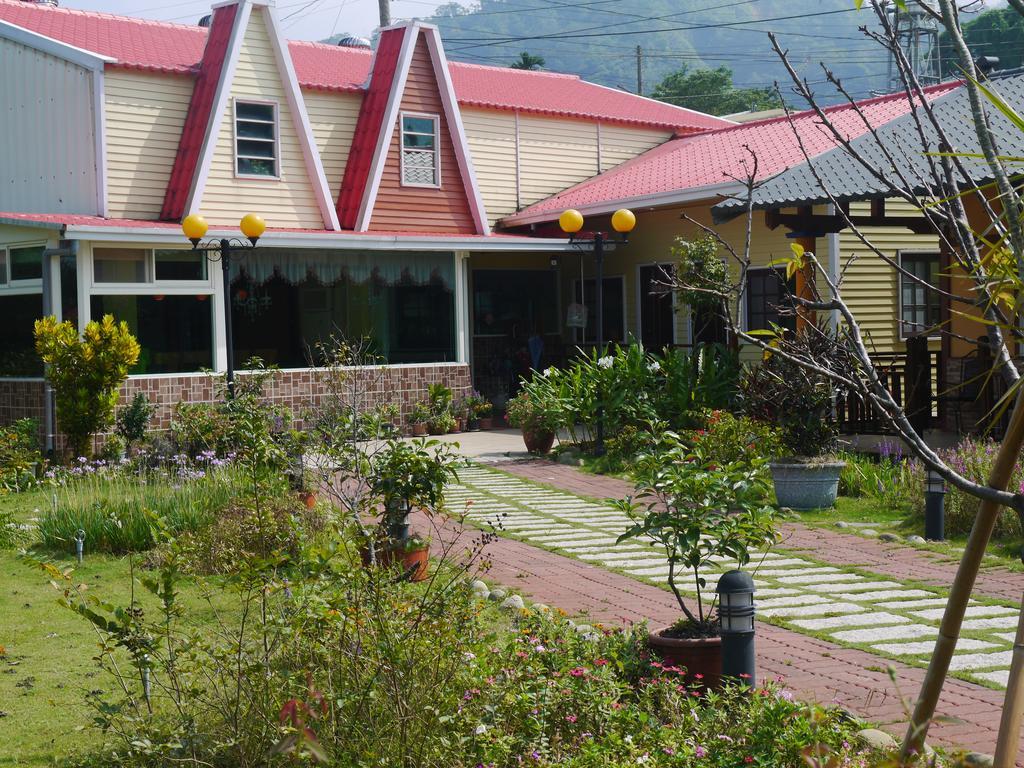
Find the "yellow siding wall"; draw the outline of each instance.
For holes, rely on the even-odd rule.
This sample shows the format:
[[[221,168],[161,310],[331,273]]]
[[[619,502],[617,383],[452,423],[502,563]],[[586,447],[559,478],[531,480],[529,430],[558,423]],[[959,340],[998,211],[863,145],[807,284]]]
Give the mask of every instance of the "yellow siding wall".
[[[526,206],[552,195],[574,184],[596,175],[599,171],[598,164],[597,124],[580,121],[554,119],[529,115],[520,115],[521,206]]]
[[[236,178],[234,174],[233,117],[233,101],[229,100],[224,114],[200,209],[211,223],[234,224],[247,212],[262,213],[270,226],[321,229],[324,223],[306,168],[293,117],[288,105],[261,8],[257,5],[253,11],[242,47],[231,89],[231,99],[274,101],[278,106],[279,152],[280,179],[262,179]]]
[[[158,219],[172,169],[193,88],[193,79],[189,76],[172,75],[109,69],[105,73],[105,87],[109,214],[115,218]]]
[[[333,200],[338,198],[347,160],[355,130],[362,98],[361,94],[329,92],[310,90],[302,92]]]
[[[605,171],[622,163],[668,140],[673,136],[671,132],[613,125],[601,124],[601,170]]]
[[[470,108],[463,108],[461,113],[480,192],[489,220],[492,225],[499,219],[518,210],[516,183],[516,134],[514,113]]]

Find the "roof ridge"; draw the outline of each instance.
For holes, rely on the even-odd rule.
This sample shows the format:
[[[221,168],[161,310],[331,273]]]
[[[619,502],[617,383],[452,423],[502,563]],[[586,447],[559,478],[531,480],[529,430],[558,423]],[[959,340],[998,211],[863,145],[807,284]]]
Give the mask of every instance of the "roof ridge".
[[[47,13],[62,13],[75,16],[98,17],[120,21],[126,21],[145,25],[197,31],[206,29],[195,24],[189,24],[151,19],[121,14],[116,14],[108,12],[48,5],[39,3],[31,3],[24,0],[0,0],[0,4],[31,9]]]
[[[449,63],[460,68],[493,70],[518,74],[523,74],[531,76],[539,76],[577,80],[585,82],[581,76],[577,74],[556,72],[545,70],[529,70],[506,67],[453,60],[450,60]]]

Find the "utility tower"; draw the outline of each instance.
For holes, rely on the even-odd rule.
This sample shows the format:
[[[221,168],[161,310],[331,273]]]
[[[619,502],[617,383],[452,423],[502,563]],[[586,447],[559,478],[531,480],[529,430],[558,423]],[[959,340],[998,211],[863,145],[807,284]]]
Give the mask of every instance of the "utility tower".
[[[939,46],[939,22],[927,11],[934,10],[934,0],[907,0],[906,9],[901,9],[894,3],[888,3],[886,11],[895,33],[897,42],[921,84],[926,86],[941,82],[941,62]],[[895,59],[891,52],[888,67],[888,92],[893,92],[904,88]]]

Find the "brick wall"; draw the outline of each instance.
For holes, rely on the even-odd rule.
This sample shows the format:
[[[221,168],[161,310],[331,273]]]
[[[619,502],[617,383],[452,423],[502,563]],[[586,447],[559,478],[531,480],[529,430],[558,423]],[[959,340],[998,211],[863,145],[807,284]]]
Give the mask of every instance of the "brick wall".
[[[403,422],[414,404],[426,399],[427,384],[441,383],[452,389],[456,399],[470,390],[469,366],[464,364],[393,366],[347,369],[345,383],[333,387],[347,397],[353,394],[363,399],[363,405],[368,408],[384,403],[395,403],[401,408]],[[212,402],[216,394],[218,381],[207,374],[152,377],[132,377],[121,386],[120,403],[125,404],[138,392],[143,392],[155,407],[151,429],[165,429],[169,427],[174,405],[179,402]],[[288,407],[300,419],[329,395],[332,388],[321,370],[289,370],[274,373],[267,385],[267,399]],[[36,418],[43,426],[43,382],[0,379],[0,425],[25,417]]]

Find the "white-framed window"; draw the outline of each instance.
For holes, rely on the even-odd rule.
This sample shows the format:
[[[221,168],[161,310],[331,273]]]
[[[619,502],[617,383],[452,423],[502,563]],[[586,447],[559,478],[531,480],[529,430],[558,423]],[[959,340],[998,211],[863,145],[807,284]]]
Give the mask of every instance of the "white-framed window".
[[[791,313],[784,313],[779,310],[791,307],[790,297],[795,289],[795,281],[786,278],[784,270],[773,267],[751,267],[746,272],[746,283],[744,293],[744,326],[747,331],[768,330],[775,325],[791,330],[796,329],[796,317]]]
[[[624,275],[603,277],[603,289],[604,343],[617,342],[623,343],[627,341],[625,286]],[[596,328],[597,318],[595,278],[586,278],[581,285],[579,278],[573,281],[573,290],[574,302],[584,304],[587,309],[587,321],[586,328],[573,328],[574,342],[580,344],[596,344],[597,338]]]
[[[899,275],[898,301],[899,309],[899,333],[901,339],[927,332],[932,336],[937,337],[937,327],[940,322],[940,297],[937,290],[929,290],[921,281],[937,288],[939,287],[940,268],[940,255],[936,252],[899,252],[898,258],[902,270]]]
[[[5,246],[0,246],[0,290],[13,290],[37,288],[42,286],[43,254],[46,248],[46,243],[34,243]]]
[[[278,106],[275,102],[245,101],[235,99],[234,107],[235,176],[246,178],[280,178],[279,162]]]
[[[403,186],[440,188],[439,127],[439,119],[437,115],[404,112],[400,115],[401,135],[401,182]]]
[[[38,377],[42,375],[42,364],[35,352],[33,324],[43,315],[43,255],[47,246],[45,242],[34,243],[0,244],[0,342],[0,378],[13,377]]]
[[[205,253],[186,249],[160,249],[95,246],[92,251],[93,285],[140,286],[178,286],[210,287],[208,262]]]

